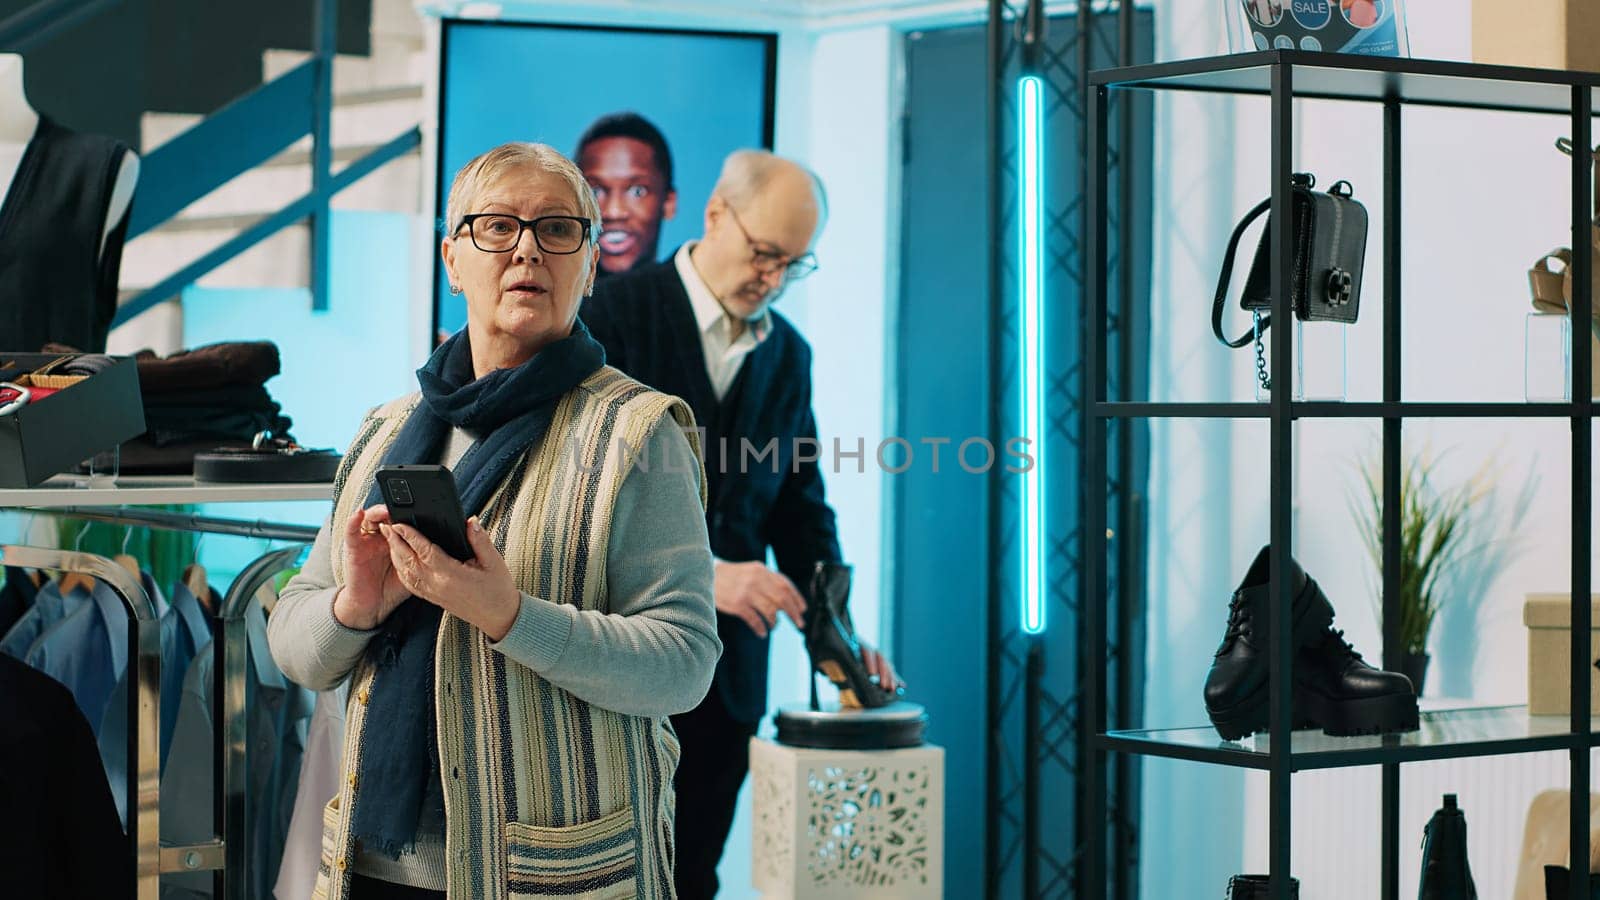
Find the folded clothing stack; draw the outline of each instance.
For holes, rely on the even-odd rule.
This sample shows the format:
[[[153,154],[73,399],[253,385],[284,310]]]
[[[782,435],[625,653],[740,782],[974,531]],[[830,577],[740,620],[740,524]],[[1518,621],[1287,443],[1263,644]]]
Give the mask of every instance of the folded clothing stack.
[[[223,448],[248,448],[258,433],[286,436],[292,423],[264,387],[266,381],[280,373],[279,349],[269,341],[218,343],[184,351],[163,358],[148,350],[135,354],[147,428],[146,433],[121,445],[120,471],[129,474],[192,474],[195,454]]]

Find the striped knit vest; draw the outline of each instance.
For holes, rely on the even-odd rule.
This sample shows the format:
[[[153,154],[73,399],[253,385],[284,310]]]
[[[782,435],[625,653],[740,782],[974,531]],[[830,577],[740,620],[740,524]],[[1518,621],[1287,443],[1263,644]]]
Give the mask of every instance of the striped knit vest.
[[[587,704],[492,649],[481,631],[446,613],[436,648],[435,696],[446,815],[446,878],[450,900],[522,900],[526,898],[672,898],[673,779],[679,748],[667,720],[624,715]],[[682,400],[649,389],[607,366],[585,380],[559,403],[545,440],[517,464],[480,516],[522,591],[532,596],[606,612],[606,567],[611,515],[619,489],[663,413],[670,412],[699,456],[692,413]],[[365,661],[352,674],[341,791],[325,808],[323,851],[314,900],[343,900],[348,893],[355,854],[349,812],[362,787],[355,781],[362,753],[384,751],[381,718],[369,735],[365,713],[374,671]],[[341,560],[343,524],[366,500],[377,466],[420,396],[411,395],[369,413],[335,481],[331,558]]]

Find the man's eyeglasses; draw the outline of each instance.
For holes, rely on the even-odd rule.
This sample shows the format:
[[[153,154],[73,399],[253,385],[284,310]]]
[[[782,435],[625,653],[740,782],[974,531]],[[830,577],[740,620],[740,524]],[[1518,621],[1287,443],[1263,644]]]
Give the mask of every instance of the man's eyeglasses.
[[[762,249],[746,229],[731,205],[726,205],[731,217],[752,250],[752,265],[761,275],[770,275],[783,270],[785,281],[792,281],[802,279],[816,271],[818,264],[814,254],[810,252],[791,258],[786,255]]]
[[[513,250],[520,240],[524,229],[531,230],[539,249],[547,254],[564,255],[574,253],[580,250],[593,229],[593,221],[582,217],[560,215],[544,216],[529,220],[503,214],[480,213],[463,216],[459,227],[467,227],[473,244],[484,252],[501,253]]]

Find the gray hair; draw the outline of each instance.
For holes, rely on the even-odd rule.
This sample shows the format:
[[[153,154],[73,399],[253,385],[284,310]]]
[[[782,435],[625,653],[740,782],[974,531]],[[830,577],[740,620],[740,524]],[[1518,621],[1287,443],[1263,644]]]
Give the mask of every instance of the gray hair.
[[[796,166],[810,178],[818,206],[818,232],[827,219],[828,209],[826,194],[822,181],[813,171],[799,163],[764,150],[752,149],[741,149],[733,152],[726,158],[713,192],[735,207],[745,207],[758,196],[775,173],[786,166]]]
[[[488,187],[507,172],[526,167],[536,168],[560,177],[571,190],[581,215],[591,221],[591,240],[600,227],[601,213],[591,188],[577,165],[559,151],[547,144],[530,142],[508,142],[483,153],[467,163],[456,173],[448,197],[444,226],[446,237],[452,236],[460,227],[462,219]]]

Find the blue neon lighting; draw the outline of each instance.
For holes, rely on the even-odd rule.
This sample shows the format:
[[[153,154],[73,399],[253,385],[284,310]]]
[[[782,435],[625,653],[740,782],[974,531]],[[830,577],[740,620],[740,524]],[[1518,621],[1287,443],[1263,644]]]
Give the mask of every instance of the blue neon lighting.
[[[1019,258],[1021,436],[1029,440],[1034,463],[1021,476],[1021,548],[1022,628],[1027,633],[1040,634],[1045,628],[1045,556],[1044,454],[1043,393],[1044,366],[1042,317],[1044,300],[1042,124],[1043,120],[1042,83],[1036,76],[1024,76],[1018,81],[1020,191],[1018,248]]]

